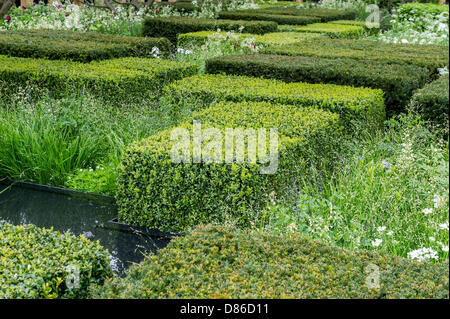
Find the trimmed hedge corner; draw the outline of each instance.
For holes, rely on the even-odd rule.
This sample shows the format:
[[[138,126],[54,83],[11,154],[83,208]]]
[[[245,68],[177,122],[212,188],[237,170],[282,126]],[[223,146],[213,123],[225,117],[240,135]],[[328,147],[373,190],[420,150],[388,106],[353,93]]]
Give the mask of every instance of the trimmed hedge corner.
[[[327,23],[315,23],[313,24],[309,24],[305,26],[299,26],[289,25],[279,26],[278,30],[282,32],[299,32],[318,33],[325,34],[331,38],[344,38],[355,39],[359,38],[364,34],[364,30],[361,26],[349,25],[342,25]]]
[[[423,88],[415,92],[411,100],[411,105],[414,110],[422,114],[423,118],[433,123],[444,130],[448,136],[449,129],[449,79],[448,75],[440,78],[428,84]]]
[[[287,83],[276,80],[241,76],[225,75],[215,75],[208,74],[200,76],[194,76],[174,82],[163,89],[163,94],[169,99],[174,108],[180,107],[184,103],[202,108],[208,107],[217,101],[232,101],[236,102],[247,101],[265,101],[277,104],[290,104],[302,107],[318,107],[339,114],[341,122],[348,126],[353,121],[363,121],[368,126],[381,127],[385,117],[383,94],[380,90],[325,84]],[[182,112],[182,109],[174,109],[174,113]]]
[[[290,56],[256,54],[252,55],[233,55],[218,57],[207,60],[206,65],[206,73],[223,73],[250,76],[261,76],[267,78],[273,78],[289,82],[329,83],[341,85],[350,85],[358,87],[367,87],[384,90],[385,95],[385,102],[388,115],[402,111],[412,95],[414,90],[423,86],[429,78],[428,70],[420,67],[408,65],[388,64],[377,62],[360,61],[352,59],[329,59],[301,56]]]
[[[112,276],[108,251],[97,242],[92,242],[82,236],[75,236],[68,233],[62,234],[51,229],[42,229],[33,225],[15,226],[0,221],[0,299],[9,298],[84,298],[89,296],[90,286],[94,284],[102,284],[105,279]],[[70,266],[76,266],[79,270],[79,288],[68,288],[65,281],[71,274]]]
[[[349,39],[328,39],[324,38],[319,41],[305,41],[300,44],[296,44],[266,48],[263,53],[294,56],[308,56],[322,58],[346,58],[369,61],[377,61],[387,63],[414,65],[427,68],[431,74],[437,74],[437,68],[441,68],[449,65],[448,46],[432,45],[395,44],[359,39],[355,40]]]
[[[4,32],[0,32],[0,54],[19,57],[56,59],[65,59],[82,62],[89,62],[95,60],[99,60],[130,56],[141,57],[152,57],[157,47],[160,57],[168,57],[172,49],[171,42],[164,38],[152,38],[121,36],[101,34],[92,32],[84,33],[59,30],[20,30],[18,31],[11,30]]]
[[[398,257],[379,253],[360,250],[351,251],[317,241],[311,240],[298,234],[287,236],[273,235],[255,231],[245,231],[215,226],[200,226],[189,235],[172,241],[168,247],[149,257],[140,264],[134,265],[128,270],[126,279],[116,278],[109,281],[103,286],[97,286],[94,295],[98,298],[282,298],[370,298],[402,299],[407,298],[430,298],[449,299],[449,286],[448,263],[440,264],[419,263]],[[371,264],[380,270],[379,288],[368,288],[366,271]]]
[[[151,37],[165,37],[175,44],[179,34],[201,31],[215,31],[219,29],[223,31],[238,31],[246,33],[259,34],[263,34],[271,32],[276,32],[277,28],[277,23],[269,21],[250,21],[228,20],[219,20],[203,18],[175,17],[170,17],[166,18],[145,18],[143,25],[143,35]]]
[[[291,16],[287,15],[276,15],[261,13],[246,12],[236,11],[229,12],[219,12],[219,19],[240,20],[244,20],[253,21],[257,20],[264,21],[271,21],[275,22],[279,24],[290,25],[304,25],[313,23],[321,21],[320,18],[314,17]]]
[[[241,227],[249,226],[260,219],[259,212],[266,206],[271,193],[281,197],[286,191],[292,180],[304,173],[305,169],[314,163],[322,163],[334,148],[341,133],[341,128],[338,123],[338,115],[314,108],[302,108],[290,105],[274,105],[270,103],[243,102],[239,103],[221,102],[211,107],[193,114],[192,119],[200,122],[202,133],[208,128],[213,128],[223,137],[229,134],[226,129],[248,128],[257,131],[261,128],[267,129],[267,138],[271,128],[278,128],[278,157],[274,174],[262,174],[260,169],[271,165],[264,161],[259,149],[254,161],[249,161],[247,151],[242,162],[237,162],[235,153],[231,164],[226,155],[230,149],[227,143],[220,142],[213,153],[219,161],[207,162],[210,153],[206,151],[210,141],[204,136],[201,140],[202,150],[202,163],[196,163],[191,156],[182,162],[176,163],[171,159],[171,148],[180,143],[192,156],[192,137],[193,123],[187,123],[178,127],[186,129],[188,137],[180,141],[171,139],[172,130],[166,130],[132,145],[125,152],[119,174],[116,201],[118,206],[119,220],[126,223],[169,231],[183,231],[200,223],[218,222],[222,223],[230,221]],[[275,145],[270,139],[271,148]]]
[[[129,99],[156,93],[166,84],[174,80],[197,73],[196,67],[191,64],[160,59],[130,58],[123,58],[83,63],[61,60],[50,60],[26,58],[10,57],[0,55],[0,79],[9,85],[11,92],[27,83],[48,89],[56,97],[70,91],[81,93],[85,90],[89,91],[102,98],[112,100]]]

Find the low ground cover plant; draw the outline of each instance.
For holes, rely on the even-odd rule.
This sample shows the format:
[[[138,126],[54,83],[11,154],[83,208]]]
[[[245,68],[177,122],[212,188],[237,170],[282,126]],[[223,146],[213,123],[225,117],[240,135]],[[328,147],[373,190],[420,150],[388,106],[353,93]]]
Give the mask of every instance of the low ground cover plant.
[[[89,296],[90,285],[103,283],[105,279],[112,276],[112,270],[109,263],[109,253],[96,242],[92,242],[82,236],[75,236],[69,233],[62,233],[48,229],[42,229],[32,225],[13,226],[0,220],[0,243],[2,248],[0,252],[0,298],[85,298]],[[72,282],[70,277],[75,271],[79,272],[79,283]]]
[[[94,296],[102,298],[390,298],[448,298],[448,263],[440,264],[419,263],[388,255],[360,250],[349,251],[295,234],[288,236],[283,236],[254,231],[244,231],[222,226],[200,226],[188,236],[173,241],[156,255],[148,257],[143,263],[130,267],[126,279],[115,278],[94,290]],[[369,289],[366,283],[368,274],[374,269],[379,272],[379,287]]]

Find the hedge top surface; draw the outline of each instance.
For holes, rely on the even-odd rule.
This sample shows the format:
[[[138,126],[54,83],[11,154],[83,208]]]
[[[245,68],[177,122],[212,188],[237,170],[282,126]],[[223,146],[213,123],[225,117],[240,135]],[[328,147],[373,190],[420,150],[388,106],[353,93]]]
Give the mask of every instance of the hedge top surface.
[[[248,33],[261,34],[272,32],[276,32],[277,28],[277,23],[270,21],[255,21],[211,19],[203,18],[177,17],[167,17],[165,18],[145,18],[143,25],[143,34],[146,36],[162,36],[167,38],[174,43],[177,41],[177,35],[183,33],[208,30],[209,31],[223,30],[228,31],[236,31]]]
[[[355,12],[348,10],[344,10],[321,8],[299,8],[297,7],[291,8],[273,7],[271,8],[249,9],[244,11],[262,12],[272,14],[288,15],[299,16],[312,17],[316,17],[320,18],[322,22],[324,22],[341,19],[355,19]]]
[[[289,83],[276,80],[241,76],[217,74],[215,75],[207,74],[200,76],[195,76],[174,82],[163,89],[163,94],[170,97],[176,102],[185,101],[192,99],[192,104],[203,107],[215,102],[224,100],[233,101],[266,101],[278,104],[289,104],[311,108],[320,108],[341,114],[340,121],[346,125],[350,125],[353,120],[363,121],[370,126],[379,126],[385,117],[383,94],[382,90],[325,84],[313,84],[297,82]]]
[[[214,38],[218,37],[232,41],[248,39],[254,39],[256,44],[265,46],[274,45],[283,45],[287,44],[300,43],[307,39],[317,39],[325,36],[317,33],[286,32],[280,34],[279,32],[269,33],[262,35],[243,33],[234,33],[222,31],[221,32],[211,31],[201,31],[197,32],[192,32],[178,35],[178,42],[179,46],[188,47],[191,42],[191,45],[196,45],[205,43],[210,36]]]
[[[400,44],[390,44],[361,39],[357,40],[343,39],[324,39],[317,41],[305,41],[301,44],[295,44],[268,48],[263,51],[266,53],[288,55],[295,55],[312,56],[326,58],[348,58],[362,60],[369,60],[389,63],[410,64],[428,68],[430,71],[435,72],[436,68],[445,66],[449,64],[448,50],[448,46]]]
[[[219,19],[246,20],[252,21],[256,20],[267,21],[273,21],[279,24],[283,24],[304,25],[311,23],[320,22],[321,20],[320,18],[311,16],[296,16],[271,14],[263,12],[237,11],[226,12],[219,12]]]
[[[12,30],[14,31],[0,32],[0,54],[4,54],[12,56],[44,58],[53,59],[66,59],[83,62],[126,56],[152,57],[156,47],[162,56],[167,56],[171,50],[171,44],[166,38],[149,38],[99,34],[94,32],[80,33],[81,32],[46,30]]]
[[[185,62],[178,62],[160,59],[133,58],[133,57],[96,61],[89,63],[85,63],[57,60],[35,59],[31,58],[11,57],[0,55],[0,73],[33,73],[39,76],[45,77],[46,75],[51,74],[63,77],[70,77],[96,79],[115,79],[134,78],[139,77],[148,78],[160,75],[177,68],[184,69],[188,69],[194,67],[190,64]]]
[[[189,95],[189,94],[204,95],[213,93],[217,100],[223,99],[237,101],[245,100],[246,97],[250,97],[255,100],[259,100],[263,101],[267,99],[276,102],[286,101],[288,104],[302,102],[306,104],[311,103],[310,105],[326,103],[331,105],[336,104],[347,104],[352,108],[356,109],[362,106],[369,101],[377,98],[382,94],[381,90],[329,84],[313,84],[298,82],[288,83],[273,79],[256,78],[244,76],[217,74],[206,74],[204,75],[197,75],[179,80],[174,82],[163,89],[166,94]]]
[[[94,283],[101,283],[108,277],[112,276],[112,270],[109,263],[109,254],[107,250],[101,247],[98,242],[91,242],[83,236],[75,236],[69,233],[63,234],[54,230],[38,228],[34,225],[14,226],[0,221],[0,298],[75,298],[86,297],[90,285]],[[80,272],[80,286],[77,290],[66,287],[65,280],[70,275],[70,271],[67,267],[71,265],[78,265]]]
[[[293,142],[293,139],[300,140],[309,132],[321,129],[337,122],[339,115],[315,108],[305,108],[298,106],[283,104],[277,105],[275,108],[273,103],[267,102],[257,102],[249,101],[235,102],[223,101],[205,109],[197,111],[192,114],[192,119],[201,123],[202,128],[215,128],[223,131],[227,128],[251,128],[255,129],[262,128],[277,128],[279,136],[280,144]],[[172,147],[176,141],[172,141],[170,137],[171,129],[160,132],[155,135],[136,142],[128,148],[130,151],[156,155],[164,158],[168,158]],[[187,122],[176,127],[183,128],[192,129],[192,122]],[[202,139],[202,143],[206,144],[208,142]]]
[[[359,250],[354,252],[303,237],[297,233],[289,236],[274,235],[256,231],[246,231],[215,226],[200,226],[188,236],[174,240],[156,255],[151,255],[138,265],[134,265],[128,270],[127,277],[123,279],[116,278],[97,288],[94,296],[104,298],[448,298],[449,292],[448,264],[421,264],[397,257],[374,252]],[[367,275],[366,268],[373,263],[380,269],[380,288],[368,288],[366,282]]]
[[[325,23],[315,23],[313,24],[309,24],[304,26],[300,26],[288,25],[279,26],[278,30],[282,32],[301,32],[322,33],[327,35],[333,38],[358,38],[362,36],[364,29],[363,27],[354,25],[344,25]]]

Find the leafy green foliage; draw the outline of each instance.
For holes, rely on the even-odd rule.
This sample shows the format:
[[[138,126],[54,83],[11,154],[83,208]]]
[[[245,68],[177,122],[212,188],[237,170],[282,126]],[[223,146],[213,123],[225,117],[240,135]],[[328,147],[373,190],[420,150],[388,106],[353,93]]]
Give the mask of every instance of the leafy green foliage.
[[[109,263],[109,256],[108,251],[101,247],[98,242],[91,242],[83,236],[75,236],[69,233],[62,234],[51,229],[42,229],[32,225],[14,226],[0,221],[0,270],[0,298],[83,298],[88,296],[90,286],[94,284],[102,284],[106,278],[112,276],[112,270]],[[66,281],[72,273],[69,266],[76,266],[79,270],[79,287],[67,287]]]
[[[340,114],[340,121],[347,126],[351,125],[353,121],[361,121],[368,127],[381,127],[385,118],[383,96],[380,90],[323,84],[293,83],[286,83],[282,81],[241,76],[223,75],[208,75],[195,76],[174,82],[163,89],[163,93],[170,101],[175,114],[186,111],[182,109],[187,105],[195,108],[189,111],[207,107],[216,101],[224,100],[237,102],[246,101],[265,101],[277,104],[289,104],[304,107],[317,107]]]
[[[132,266],[124,279],[117,278],[110,280],[103,286],[96,286],[94,296],[102,298],[448,298],[449,292],[448,263],[440,265],[422,264],[383,254],[360,250],[350,251],[303,237],[297,234],[289,236],[274,235],[253,231],[246,231],[214,226],[201,226],[189,235],[172,241],[169,246],[140,264]],[[379,268],[379,288],[367,288],[367,279],[371,272],[370,264]]]
[[[447,136],[449,131],[449,119],[448,115],[449,107],[449,77],[446,75],[428,84],[423,88],[416,91],[411,100],[412,109],[422,114],[423,118],[432,122],[442,129]]]
[[[354,25],[343,25],[327,23],[314,23],[303,26],[285,25],[279,27],[279,31],[295,32],[299,32],[320,33],[325,34],[331,38],[352,38],[356,39],[362,37],[364,29],[360,26]],[[281,38],[284,35],[280,35]]]
[[[320,39],[320,41],[305,41],[300,44],[287,45],[276,47],[272,47],[265,49],[265,53],[287,55],[296,56],[294,55],[308,56],[322,58],[348,58],[367,61],[376,61],[388,63],[407,64],[428,68],[431,73],[436,73],[438,68],[446,66],[449,62],[448,51],[448,46],[399,44],[392,44],[360,39],[359,40],[345,39]]]
[[[240,20],[245,20],[254,21],[258,20],[263,21],[272,21],[284,25],[304,25],[312,23],[319,22],[321,18],[313,17],[292,16],[286,15],[276,15],[254,12],[230,11],[232,12],[219,12],[219,19]]]
[[[326,22],[334,20],[341,20],[345,19],[350,20],[355,20],[355,12],[348,10],[342,10],[322,8],[305,8],[295,7],[293,8],[273,7],[271,8],[250,9],[246,11],[265,13],[268,14],[284,15],[306,17],[310,17],[319,18],[321,22]]]
[[[255,102],[228,103],[222,102],[204,110],[194,113],[191,118],[200,122],[202,129],[211,128],[218,129],[222,137],[226,136],[225,128],[247,128],[256,130],[260,128],[278,128],[278,166],[273,174],[261,174],[261,168],[269,166],[258,154],[254,162],[250,161],[246,151],[244,163],[224,162],[225,144],[220,142],[217,161],[208,162],[209,153],[205,150],[209,140],[202,138],[202,163],[193,162],[192,157],[181,163],[174,163],[171,157],[172,148],[177,141],[171,138],[171,130],[167,130],[136,143],[128,148],[120,167],[118,193],[116,197],[119,210],[119,219],[126,223],[172,231],[182,231],[199,223],[230,221],[241,226],[248,226],[258,220],[258,211],[267,204],[269,193],[275,192],[281,197],[289,185],[288,180],[294,179],[305,171],[310,165],[322,166],[341,133],[336,114],[313,108],[308,109],[290,105],[278,105],[274,107],[273,103]],[[189,136],[193,132],[191,123],[178,126],[189,130]],[[192,151],[191,138],[182,145]]]
[[[141,57],[154,57],[155,48],[157,48],[160,56],[167,57],[171,51],[171,44],[167,39],[161,38],[132,37],[126,36],[106,35],[92,32],[84,33],[68,31],[42,30],[23,30],[19,31],[8,31],[0,32],[0,53],[8,56],[43,58],[59,60],[60,59],[65,59],[82,62],[130,56]]]
[[[255,45],[270,46],[276,46],[303,42],[306,39],[318,39],[324,36],[316,33],[285,32],[281,34],[279,32],[269,33],[262,35],[243,33],[206,31],[201,31],[197,32],[194,32],[178,35],[178,46],[182,48],[189,48],[202,45],[207,42],[209,37],[221,37],[226,40],[235,45],[240,45],[238,41],[241,41],[247,39],[254,39]]]
[[[229,20],[220,20],[201,18],[177,17],[169,17],[167,18],[148,18],[144,20],[143,31],[143,35],[151,37],[155,36],[168,38],[172,43],[176,43],[178,34],[201,31],[215,31],[218,29],[225,31],[239,31],[247,33],[262,34],[277,31],[277,25],[275,22],[267,21],[251,21]]]
[[[386,110],[389,115],[403,110],[413,91],[423,86],[429,78],[429,73],[427,69],[409,65],[389,64],[378,62],[359,61],[354,59],[332,59],[303,56],[292,56],[260,54],[252,55],[232,55],[213,58],[208,60],[206,64],[206,72],[211,73],[223,73],[250,76],[261,76],[267,78],[273,78],[289,82],[329,83],[341,85],[350,85],[358,87],[367,87],[384,90]]]
[[[197,70],[195,66],[188,63],[178,62],[160,59],[132,58],[122,58],[84,63],[59,60],[51,60],[11,57],[0,55],[0,79],[9,85],[11,94],[15,94],[16,88],[26,83],[39,86],[48,89],[54,97],[59,97],[71,91],[79,94],[85,91],[91,92],[104,99],[115,101],[135,99],[144,97],[150,94],[154,94],[165,84],[176,79],[195,74]]]

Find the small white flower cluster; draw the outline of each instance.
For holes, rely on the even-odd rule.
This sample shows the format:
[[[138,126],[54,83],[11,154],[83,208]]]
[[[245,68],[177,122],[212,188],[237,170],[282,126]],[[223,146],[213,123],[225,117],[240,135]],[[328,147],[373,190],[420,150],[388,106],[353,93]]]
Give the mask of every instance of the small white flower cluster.
[[[437,252],[431,248],[419,248],[421,249],[414,250],[409,252],[408,255],[409,258],[417,261],[422,262],[428,259],[433,259],[437,260],[438,258]]]
[[[185,55],[189,55],[193,53],[192,50],[185,49],[181,48],[177,48],[177,52]]]

